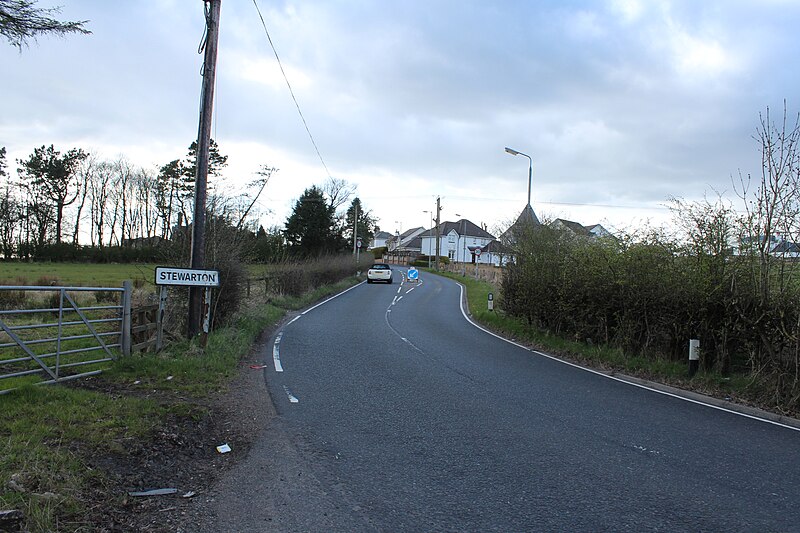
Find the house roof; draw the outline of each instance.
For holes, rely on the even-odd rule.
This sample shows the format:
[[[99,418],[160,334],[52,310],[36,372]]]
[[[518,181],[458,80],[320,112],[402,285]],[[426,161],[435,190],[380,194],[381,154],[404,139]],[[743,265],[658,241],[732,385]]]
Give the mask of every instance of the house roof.
[[[469,220],[465,219],[460,219],[459,221],[453,222],[448,221],[444,222],[439,225],[439,235],[448,235],[451,231],[455,231],[458,235],[462,236],[480,238],[494,239],[495,237]],[[436,228],[432,228],[419,235],[422,237],[435,237],[436,233]]]
[[[420,233],[421,231],[425,231],[423,227],[418,227],[414,228],[411,228],[400,234],[400,238],[401,242],[405,239]]]
[[[539,226],[541,223],[533,210],[531,205],[527,204],[514,223],[501,235],[501,239],[505,241],[515,242],[518,234],[520,234],[525,228]]]
[[[590,229],[576,222],[564,219],[555,219],[554,223],[570,230],[577,235],[586,236],[590,236],[591,234]]]
[[[374,240],[381,239],[388,239],[392,237],[392,234],[388,232],[384,231],[378,231],[374,236]]]

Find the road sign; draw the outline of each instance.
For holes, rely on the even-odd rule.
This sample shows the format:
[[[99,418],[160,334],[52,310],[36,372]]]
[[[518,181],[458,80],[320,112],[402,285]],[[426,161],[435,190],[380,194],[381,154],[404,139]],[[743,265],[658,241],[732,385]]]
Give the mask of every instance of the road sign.
[[[480,257],[481,253],[481,248],[476,248],[474,251],[476,257]]]
[[[357,239],[357,244],[356,242],[357,248],[361,248],[362,246],[362,240],[359,236]]]
[[[219,287],[220,283],[219,271],[169,267],[156,267],[155,272],[155,285],[174,285],[189,286],[212,287]]]
[[[408,278],[410,281],[414,281],[418,280],[419,273],[417,269],[411,268],[410,268],[407,273]]]

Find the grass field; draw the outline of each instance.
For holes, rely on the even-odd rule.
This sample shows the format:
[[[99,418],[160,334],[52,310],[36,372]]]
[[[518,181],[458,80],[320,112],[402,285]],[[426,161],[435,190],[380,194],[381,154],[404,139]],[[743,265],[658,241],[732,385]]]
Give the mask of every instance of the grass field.
[[[44,285],[53,284],[71,286],[100,287],[121,287],[124,280],[129,280],[139,285],[143,282],[145,286],[149,285],[154,287],[154,272],[156,265],[152,264],[101,264],[79,263],[39,263],[17,262],[0,262],[0,285],[37,285],[39,280],[45,281]]]

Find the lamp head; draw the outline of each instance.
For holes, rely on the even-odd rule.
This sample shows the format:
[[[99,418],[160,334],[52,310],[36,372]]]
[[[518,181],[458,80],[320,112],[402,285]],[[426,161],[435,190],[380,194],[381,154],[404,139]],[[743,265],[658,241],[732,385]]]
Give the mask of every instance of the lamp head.
[[[513,155],[520,155],[520,152],[517,151],[508,147],[505,147],[505,151],[510,154]]]

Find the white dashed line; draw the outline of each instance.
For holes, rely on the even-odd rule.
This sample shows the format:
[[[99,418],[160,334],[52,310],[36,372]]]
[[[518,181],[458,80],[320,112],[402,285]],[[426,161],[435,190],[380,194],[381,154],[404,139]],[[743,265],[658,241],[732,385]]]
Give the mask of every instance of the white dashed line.
[[[276,373],[277,372],[283,372],[283,370],[280,359],[280,343],[282,338],[283,332],[280,332],[277,336],[274,343],[273,348],[273,360]]]
[[[299,399],[294,396],[289,389],[288,386],[284,385],[283,387],[287,395],[290,402],[291,403],[299,403]]]

